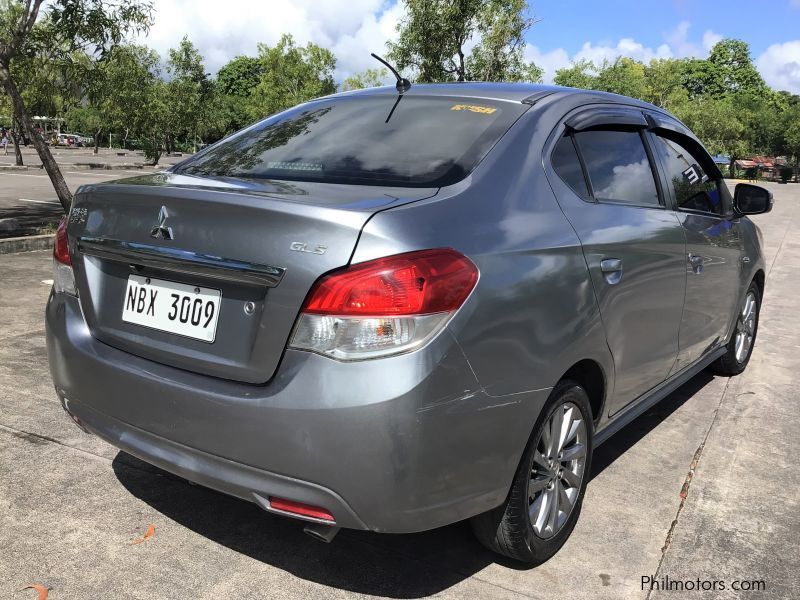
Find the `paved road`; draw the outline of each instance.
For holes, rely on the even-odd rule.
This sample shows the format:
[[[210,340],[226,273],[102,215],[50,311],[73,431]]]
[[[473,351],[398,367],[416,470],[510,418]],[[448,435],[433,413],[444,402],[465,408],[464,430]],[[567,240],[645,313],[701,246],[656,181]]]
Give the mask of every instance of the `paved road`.
[[[22,171],[2,170],[3,166],[14,165],[13,151],[6,155],[0,153],[0,220],[14,218],[18,225],[12,230],[0,226],[0,237],[37,234],[41,228],[51,227],[64,215],[46,172],[38,168],[41,164],[32,148],[25,148],[24,161],[30,168]],[[102,150],[98,155],[94,155],[91,149],[52,149],[53,153],[61,168],[70,189],[74,192],[80,185],[139,175],[157,170],[153,168],[91,171],[79,169],[76,163],[107,163],[119,166],[126,164],[143,163],[144,157],[138,153],[118,156],[117,151]],[[158,169],[164,168],[179,161],[182,157],[162,157]]]
[[[759,339],[748,372],[732,380],[701,374],[599,449],[582,514],[572,537],[557,556],[538,568],[527,569],[497,558],[477,545],[464,523],[416,535],[384,535],[344,531],[328,546],[304,536],[298,523],[264,513],[255,506],[197,487],[149,466],[78,430],[61,411],[48,378],[41,313],[49,290],[50,256],[44,252],[0,256],[0,468],[0,598],[34,598],[33,590],[19,591],[26,584],[39,583],[52,587],[50,598],[312,598],[382,596],[396,598],[441,597],[661,599],[683,595],[642,589],[641,578],[724,581],[728,592],[691,593],[692,598],[792,598],[800,585],[800,513],[797,502],[800,476],[793,459],[800,454],[798,400],[800,287],[796,275],[800,265],[800,185],[775,186],[775,212],[757,218],[764,232],[769,271]],[[734,580],[765,581],[766,592],[730,593]],[[156,533],[143,544],[130,544],[153,523]]]

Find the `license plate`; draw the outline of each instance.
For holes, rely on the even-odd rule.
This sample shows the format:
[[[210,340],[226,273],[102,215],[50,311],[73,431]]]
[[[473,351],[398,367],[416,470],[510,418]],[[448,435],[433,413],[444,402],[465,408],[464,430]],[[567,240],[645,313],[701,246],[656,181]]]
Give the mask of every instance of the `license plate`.
[[[214,342],[222,294],[219,290],[200,287],[135,275],[129,275],[123,308],[122,321],[199,340],[210,343]]]

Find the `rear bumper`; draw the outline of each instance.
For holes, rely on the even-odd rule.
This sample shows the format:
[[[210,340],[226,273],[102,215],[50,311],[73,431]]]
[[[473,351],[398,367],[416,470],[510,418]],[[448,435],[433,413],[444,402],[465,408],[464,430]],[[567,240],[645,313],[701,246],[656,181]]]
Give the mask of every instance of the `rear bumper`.
[[[53,381],[65,407],[92,432],[138,458],[200,484],[268,507],[267,497],[277,496],[329,509],[339,526],[395,533],[422,531],[464,519],[499,505],[504,500],[531,429],[550,390],[545,389],[492,398],[481,389],[459,347],[446,331],[420,352],[363,363],[342,363],[309,353],[288,350],[274,377],[265,386],[237,383],[161,365],[108,346],[91,336],[76,298],[51,293],[46,315],[48,352]]]

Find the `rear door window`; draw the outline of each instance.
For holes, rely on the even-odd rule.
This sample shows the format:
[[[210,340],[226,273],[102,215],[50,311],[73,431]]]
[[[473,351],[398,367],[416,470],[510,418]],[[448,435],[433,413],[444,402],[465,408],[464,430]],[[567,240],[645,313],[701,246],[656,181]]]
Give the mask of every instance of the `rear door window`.
[[[559,141],[553,151],[551,158],[551,162],[554,169],[561,179],[571,187],[577,194],[583,198],[587,198],[590,196],[586,181],[574,143],[571,136],[564,136]]]
[[[719,182],[710,178],[695,156],[683,146],[677,142],[660,136],[653,136],[656,151],[660,158],[662,166],[675,198],[678,209],[700,211],[720,215],[724,214],[724,208],[719,188]]]
[[[659,197],[652,167],[639,131],[590,130],[576,133],[575,138],[587,169],[594,196],[598,200],[611,201],[643,206],[660,206]]]
[[[529,106],[521,103],[472,98],[381,94],[332,98],[311,102],[267,119],[209,148],[175,168],[176,173],[202,176],[294,180],[333,183],[417,187],[435,187],[453,184],[467,176]]]

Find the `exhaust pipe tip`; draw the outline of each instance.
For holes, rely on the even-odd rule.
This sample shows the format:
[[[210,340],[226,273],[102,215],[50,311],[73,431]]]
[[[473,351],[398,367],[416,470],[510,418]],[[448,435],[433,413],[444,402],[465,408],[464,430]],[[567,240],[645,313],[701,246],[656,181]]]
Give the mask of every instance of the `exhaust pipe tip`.
[[[308,523],[303,530],[306,534],[319,541],[330,543],[338,533],[340,529],[339,527],[331,525],[327,525],[319,523]]]

